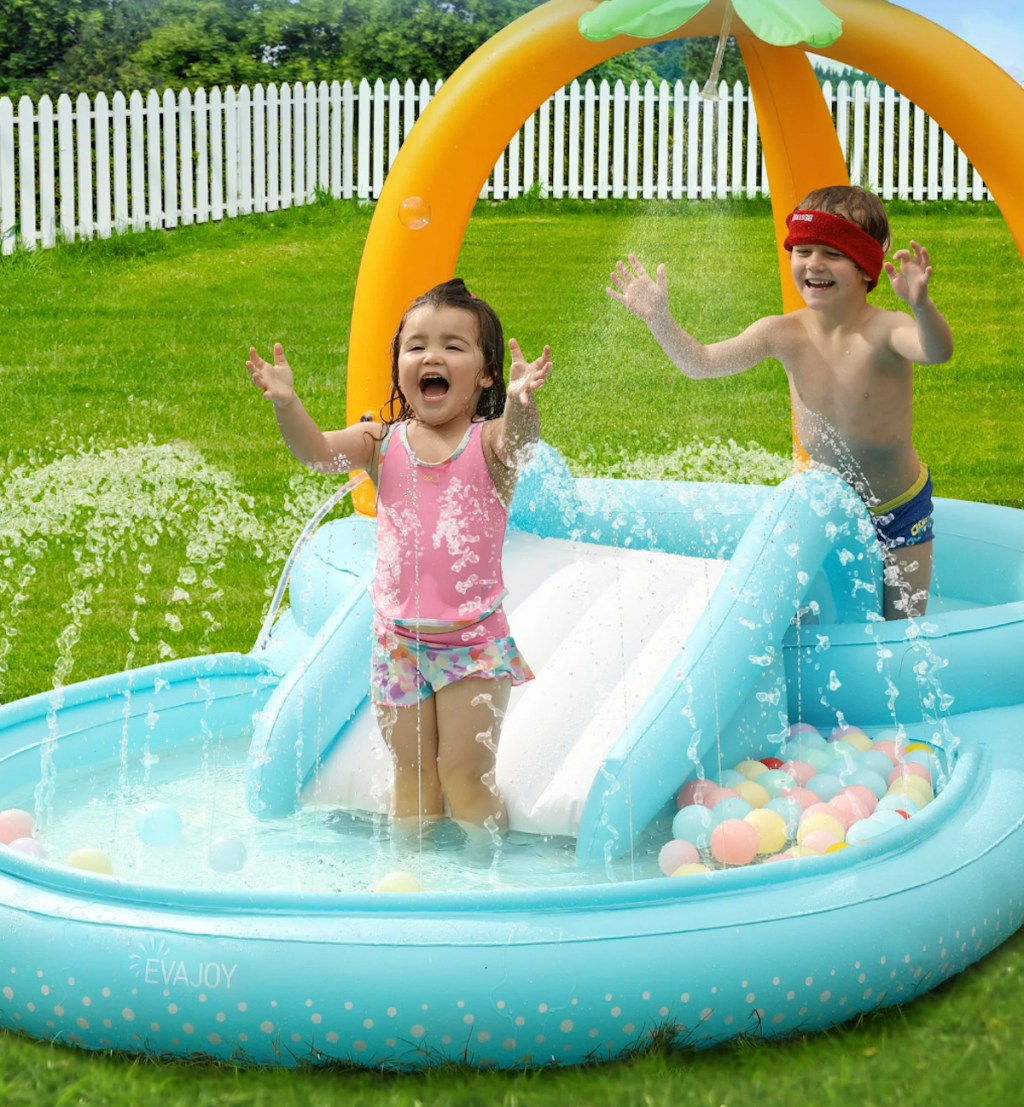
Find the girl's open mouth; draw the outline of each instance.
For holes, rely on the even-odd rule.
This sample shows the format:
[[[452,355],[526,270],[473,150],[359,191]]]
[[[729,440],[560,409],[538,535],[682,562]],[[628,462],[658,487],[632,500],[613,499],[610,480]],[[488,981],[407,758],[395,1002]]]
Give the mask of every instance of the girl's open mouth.
[[[449,390],[449,382],[444,378],[438,375],[425,375],[420,382],[420,391],[424,398],[428,400],[438,400],[444,397]]]

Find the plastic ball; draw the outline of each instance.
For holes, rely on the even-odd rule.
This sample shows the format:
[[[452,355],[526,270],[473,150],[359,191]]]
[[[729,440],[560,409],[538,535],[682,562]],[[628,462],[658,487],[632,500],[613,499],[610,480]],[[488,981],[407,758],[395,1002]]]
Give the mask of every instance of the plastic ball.
[[[245,866],[248,856],[247,848],[242,840],[236,836],[228,834],[219,836],[212,841],[208,853],[208,862],[211,869],[220,873],[231,873],[239,871]]]
[[[686,782],[678,791],[676,799],[677,809],[696,804],[706,805],[707,797],[719,787],[716,783],[706,778],[698,778]]]
[[[783,763],[781,769],[792,777],[796,784],[800,786],[805,786],[808,780],[817,773],[817,769],[812,763],[802,760],[791,760]]]
[[[929,767],[918,762],[908,761],[894,767],[888,777],[888,783],[891,784],[902,776],[917,776],[926,781],[929,785],[933,785],[933,778]]]
[[[904,813],[909,817],[917,813],[919,809],[916,803],[907,794],[893,793],[887,793],[877,804],[876,810],[893,810]]]
[[[833,846],[844,840],[825,829],[818,829],[810,832],[800,841],[800,845],[818,854],[824,854]]]
[[[723,800],[727,799],[738,798],[738,794],[733,789],[722,787],[716,785],[707,791],[704,795],[703,803],[710,808],[716,808]]]
[[[798,844],[804,844],[806,839],[816,831],[822,831],[828,834],[836,841],[844,840],[847,835],[847,830],[840,820],[834,815],[822,812],[815,814],[805,815],[801,820],[796,836]]]
[[[11,850],[36,859],[44,859],[47,854],[42,844],[34,838],[28,837],[17,838],[6,845]]]
[[[727,819],[742,819],[753,809],[753,805],[738,795],[724,797],[714,804],[713,811],[716,822],[720,823]]]
[[[798,722],[789,726],[787,740],[787,745],[798,742],[805,743],[809,745],[823,745],[825,740],[815,726],[802,722]]]
[[[845,787],[860,786],[865,787],[874,793],[876,800],[885,795],[888,785],[886,779],[877,773],[870,770],[861,769],[850,774],[844,781]]]
[[[699,862],[699,853],[696,847],[691,842],[681,839],[673,839],[663,845],[658,855],[658,863],[660,871],[666,876],[670,876],[683,865]]]
[[[919,777],[911,776],[904,776],[892,783],[888,789],[888,794],[900,794],[909,796],[917,806],[919,810],[932,801],[934,794],[930,785]]]
[[[837,741],[843,741],[859,751],[865,751],[871,747],[871,740],[859,727],[844,725],[833,729],[828,741],[834,744]]]
[[[765,806],[771,798],[771,794],[755,780],[747,780],[735,786],[735,790],[740,798],[746,801],[753,808],[760,808]]]
[[[846,840],[850,845],[868,841],[890,828],[886,825],[875,821],[874,815],[854,823],[847,833]]]
[[[688,863],[681,866],[671,874],[674,877],[680,877],[710,872],[707,866],[699,862]]]
[[[831,800],[827,806],[831,811],[844,825],[847,829],[855,822],[872,814],[872,808],[856,795],[850,795],[846,793],[840,793]]]
[[[779,757],[769,756],[760,759],[767,769],[772,770],[777,770],[781,768],[783,763]]]
[[[67,855],[65,862],[69,867],[104,875],[113,875],[113,866],[111,860],[105,852],[97,848],[91,847],[81,847]]]
[[[33,837],[35,822],[33,817],[29,812],[15,808],[0,811],[0,844],[9,844],[17,839]]]
[[[719,783],[722,788],[735,789],[736,785],[749,779],[741,772],[736,769],[726,769],[722,771]]]
[[[413,893],[422,891],[422,886],[416,875],[406,870],[395,870],[384,875],[374,886],[373,891],[383,893]]]
[[[178,811],[171,805],[164,803],[154,803],[146,806],[137,813],[135,821],[136,831],[140,839],[146,844],[153,847],[162,847],[174,845],[180,841],[182,833],[182,820]]]
[[[708,808],[698,804],[691,804],[679,810],[673,819],[672,826],[673,838],[690,842],[698,848],[706,848],[710,839],[710,834],[716,822]]]
[[[818,773],[808,781],[806,787],[820,798],[827,801],[833,798],[842,788],[842,784],[838,776],[832,773]]]
[[[834,759],[832,751],[826,747],[807,748],[797,751],[793,751],[794,757],[801,761],[811,765],[818,771],[823,771],[831,764]]]
[[[886,779],[893,770],[894,762],[892,758],[876,748],[872,748],[857,755],[854,760],[856,766],[860,769],[871,771],[876,773]]]
[[[755,780],[761,775],[767,771],[767,767],[760,761],[748,759],[738,763],[735,769],[751,780]]]
[[[894,764],[903,759],[905,748],[905,744],[896,739],[876,738],[872,745],[872,752],[882,753]]]
[[[872,789],[860,784],[853,783],[843,788],[843,794],[854,797],[869,814],[874,812],[877,806],[878,801],[878,797]]]
[[[779,852],[785,845],[790,836],[785,818],[777,811],[766,808],[760,808],[752,811],[744,817],[745,821],[754,827],[758,835],[757,854],[762,855],[767,855]]]
[[[714,828],[711,835],[710,846],[712,855],[721,863],[731,865],[747,865],[757,856],[759,844],[759,834],[754,826],[742,819],[727,819]]]
[[[770,769],[758,778],[758,782],[774,797],[784,791],[794,787],[795,782],[789,774],[779,769]]]
[[[401,201],[398,210],[398,217],[401,223],[410,230],[421,230],[428,226],[432,217],[431,205],[423,198],[419,196],[410,196]]]
[[[782,817],[785,823],[788,837],[794,837],[803,809],[800,803],[791,797],[785,796],[780,796],[772,799],[765,806],[764,810],[774,811]]]
[[[807,809],[807,808],[823,801],[819,795],[807,788],[795,787],[782,793],[781,795],[791,799],[798,803],[802,811]]]

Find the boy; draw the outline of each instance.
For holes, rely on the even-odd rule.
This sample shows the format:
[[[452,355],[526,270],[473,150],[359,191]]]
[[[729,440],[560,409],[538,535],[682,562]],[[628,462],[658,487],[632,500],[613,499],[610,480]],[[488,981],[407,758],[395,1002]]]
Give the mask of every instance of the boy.
[[[834,186],[810,192],[787,219],[791,273],[806,306],[787,315],[764,317],[733,338],[703,346],[677,324],[669,310],[664,264],[652,279],[635,256],[618,263],[606,292],[646,323],[666,354],[686,376],[697,379],[737,374],[770,357],[781,362],[789,378],[797,436],[813,465],[837,472],[857,490],[871,511],[885,556],[884,616],[889,619],[924,615],[932,570],[931,479],[912,445],[912,365],[945,363],[954,351],[950,327],[927,293],[932,270],[927,251],[916,242],[894,254],[896,265],[883,259],[891,240],[886,212],[877,197],[855,186]],[[912,314],[879,309],[866,302],[883,269]]]

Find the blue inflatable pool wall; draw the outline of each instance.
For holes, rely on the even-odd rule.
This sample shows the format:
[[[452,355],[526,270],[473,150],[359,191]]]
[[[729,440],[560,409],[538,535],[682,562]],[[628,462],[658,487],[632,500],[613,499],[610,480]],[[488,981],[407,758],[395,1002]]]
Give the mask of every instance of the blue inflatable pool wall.
[[[710,1046],[743,1034],[777,1037],[834,1025],[864,1012],[910,1000],[978,960],[1019,928],[1024,906],[1024,841],[1020,800],[1024,757],[1024,512],[941,499],[936,503],[935,593],[927,619],[889,624],[878,618],[880,567],[869,520],[855,495],[825,473],[804,474],[776,488],[573,479],[556,453],[545,447],[517,491],[511,531],[551,539],[728,561],[706,608],[640,710],[613,743],[587,793],[576,836],[579,864],[596,865],[630,848],[649,822],[664,813],[685,776],[781,743],[789,722],[805,721],[826,732],[845,719],[876,730],[894,726],[936,748],[949,779],[938,798],[901,828],[833,855],[671,878],[530,891],[312,894],[189,890],[127,883],[0,849],[0,1026],[81,1046],[290,1066],[335,1062],[414,1068],[453,1059],[484,1066],[572,1063],[619,1056],[666,1032],[682,1045]],[[4,797],[39,781],[42,761],[56,774],[147,750],[170,752],[197,735],[253,729],[247,770],[249,805],[261,818],[286,818],[317,768],[343,746],[365,700],[373,521],[351,516],[323,525],[296,557],[288,609],[251,653],[191,658],[83,683],[0,707],[0,752]],[[941,688],[922,683],[939,671]]]

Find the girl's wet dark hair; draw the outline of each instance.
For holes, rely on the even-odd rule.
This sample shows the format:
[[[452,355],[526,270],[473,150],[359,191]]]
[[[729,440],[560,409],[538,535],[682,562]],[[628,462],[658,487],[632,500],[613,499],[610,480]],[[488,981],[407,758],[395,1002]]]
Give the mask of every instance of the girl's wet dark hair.
[[[490,305],[469,293],[463,280],[455,278],[430,289],[411,303],[402,317],[391,343],[392,385],[391,395],[381,412],[383,422],[390,424],[411,418],[414,413],[399,387],[398,361],[402,331],[409,316],[415,310],[427,306],[437,309],[456,308],[472,315],[477,320],[479,345],[483,355],[485,372],[490,375],[493,383],[481,392],[476,414],[479,419],[489,420],[499,417],[504,411],[506,399],[506,387],[503,372],[505,349],[502,325]]]

